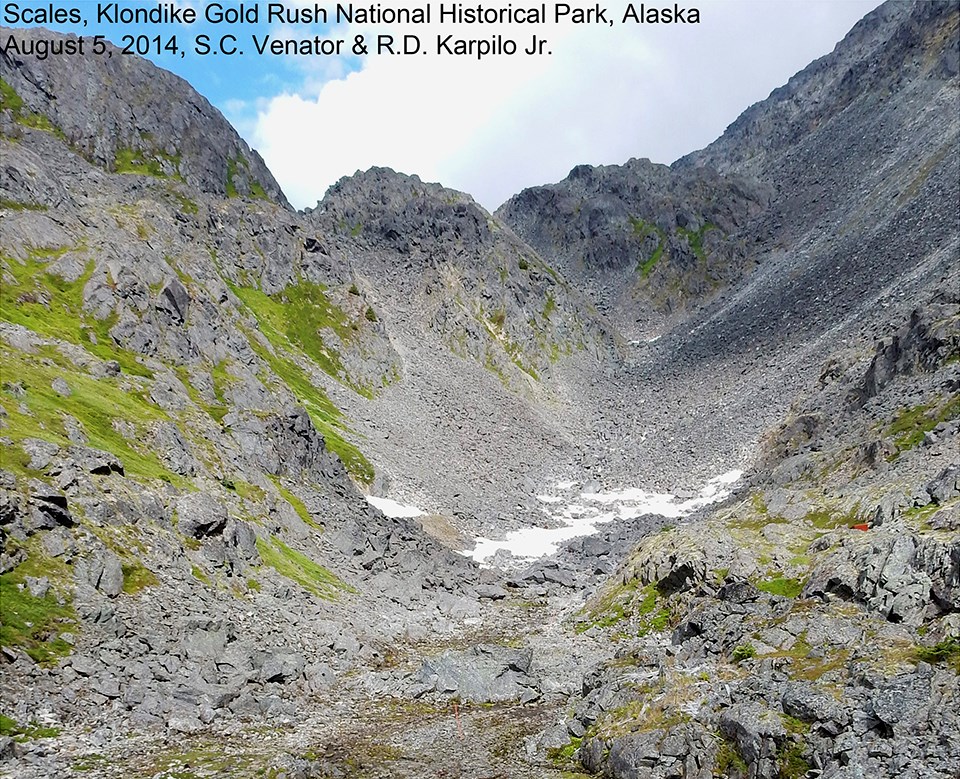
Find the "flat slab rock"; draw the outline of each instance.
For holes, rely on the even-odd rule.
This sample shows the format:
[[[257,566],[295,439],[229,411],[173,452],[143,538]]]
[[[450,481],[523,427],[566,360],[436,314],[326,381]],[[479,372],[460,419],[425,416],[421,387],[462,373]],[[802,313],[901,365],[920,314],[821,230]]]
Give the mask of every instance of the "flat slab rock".
[[[415,679],[414,695],[418,696],[430,692],[437,692],[475,703],[491,703],[515,701],[530,702],[540,697],[539,681],[531,672],[533,653],[532,649],[516,649],[495,645],[478,645],[466,650],[449,650],[424,662]]]

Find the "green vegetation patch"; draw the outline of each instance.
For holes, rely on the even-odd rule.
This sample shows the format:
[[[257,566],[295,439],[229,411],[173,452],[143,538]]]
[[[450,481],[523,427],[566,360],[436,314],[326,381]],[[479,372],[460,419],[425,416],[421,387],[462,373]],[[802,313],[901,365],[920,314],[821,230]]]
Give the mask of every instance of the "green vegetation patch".
[[[344,341],[354,337],[349,317],[326,298],[323,285],[301,282],[271,297],[257,289],[229,286],[256,318],[261,332],[273,348],[272,353],[254,336],[248,338],[251,346],[307,410],[315,426],[324,436],[328,449],[336,453],[350,473],[361,482],[369,484],[374,476],[373,467],[357,447],[344,438],[345,428],[340,410],[332,403],[326,394],[291,357],[299,355],[312,361],[325,372],[343,382],[365,397],[372,397],[372,389],[351,381],[343,368],[339,354],[327,346],[319,334],[321,329],[330,328]]]
[[[254,337],[249,337],[250,345],[306,409],[314,425],[324,437],[327,448],[338,456],[350,474],[365,484],[372,482],[374,475],[373,467],[359,449],[343,437],[344,426],[341,420],[341,412],[333,404],[323,390],[314,384],[303,369],[279,351],[272,353]]]
[[[638,262],[637,269],[643,279],[648,277],[663,256],[666,248],[666,233],[657,225],[635,217],[630,217],[629,221],[634,235],[643,240],[649,237],[657,237],[657,245],[649,257]]]
[[[795,741],[789,741],[782,746],[777,754],[778,770],[779,768],[778,779],[805,779],[812,766],[806,756],[807,748],[804,742],[799,739]],[[810,729],[805,726],[804,733]]]
[[[757,589],[770,594],[791,599],[796,599],[800,594],[806,582],[799,580],[800,579],[778,576],[759,580],[756,584]]]
[[[123,583],[122,588],[124,592],[131,595],[135,595],[147,587],[155,586],[160,583],[154,573],[137,561],[122,564]]]
[[[14,719],[0,713],[0,736],[6,736],[13,737],[18,741],[25,741],[40,738],[53,738],[59,735],[61,731],[59,727],[43,726],[33,721],[29,725],[23,726],[18,724]]]
[[[149,151],[127,147],[119,147],[115,153],[114,166],[114,171],[119,174],[131,174],[144,175],[162,179],[169,178],[180,178],[180,168],[181,158],[177,155],[171,155],[161,150],[153,149]],[[173,174],[168,173],[167,170],[172,170]]]
[[[323,526],[313,519],[303,502],[292,492],[284,487],[278,477],[270,475],[270,477],[281,496],[288,502],[305,524],[318,530],[322,530]]]
[[[272,296],[252,287],[231,287],[234,292],[255,316],[262,332],[275,348],[294,348],[308,357],[327,374],[350,387],[362,395],[369,396],[369,389],[351,380],[344,367],[339,352],[327,344],[320,331],[332,331],[343,344],[353,343],[357,336],[353,320],[327,298],[325,285],[300,280]]]
[[[717,751],[714,766],[714,775],[724,776],[729,776],[733,774],[746,775],[748,771],[748,764],[740,754],[735,744],[721,737]]]
[[[14,121],[24,126],[49,132],[62,139],[65,137],[61,129],[57,126],[45,115],[25,111],[25,104],[20,96],[13,87],[4,80],[0,78],[0,111],[8,111],[12,114]]]
[[[916,659],[935,664],[944,663],[951,667],[956,673],[960,674],[960,635],[952,635],[939,642],[931,647],[918,647],[915,653]]]
[[[78,625],[78,618],[69,598],[68,584],[72,577],[72,569],[63,561],[46,556],[35,542],[27,546],[28,557],[12,570],[0,575],[0,604],[2,608],[2,621],[0,625],[0,645],[20,647],[36,662],[43,665],[52,665],[72,651],[72,645],[60,636],[65,632],[74,632]],[[37,578],[46,577],[51,583],[50,589],[41,597],[33,596],[26,585],[27,576]]]
[[[653,631],[662,631],[669,627],[674,616],[662,595],[653,583],[640,588],[639,580],[633,579],[629,584],[613,586],[592,606],[584,610],[588,620],[577,625],[576,632],[583,632],[593,627],[607,628],[631,618],[636,618],[638,625],[638,635],[643,636]]]
[[[266,498],[267,492],[260,487],[242,480],[233,480],[233,489],[242,499],[254,502],[261,502]]]
[[[756,649],[752,643],[744,643],[735,647],[732,653],[732,658],[735,662],[739,663],[745,660],[755,657],[757,653]]]
[[[297,583],[316,596],[326,600],[334,600],[340,591],[353,592],[352,588],[337,577],[331,572],[305,555],[291,548],[275,537],[270,535],[269,540],[257,538],[257,548],[264,563],[275,569],[279,574]]]
[[[237,180],[241,172],[249,174],[249,165],[247,159],[239,153],[236,157],[230,156],[227,160],[227,175],[225,186],[227,197],[232,199],[241,197],[236,185]],[[248,184],[251,198],[270,202],[270,198],[259,182],[248,175]]]
[[[12,211],[47,211],[47,206],[40,204],[23,202],[0,197],[0,209]]]
[[[954,395],[945,402],[934,402],[904,409],[894,419],[887,429],[886,434],[893,437],[898,452],[889,459],[896,460],[901,452],[913,449],[922,442],[926,433],[934,429],[938,424],[960,417],[960,395]]]
[[[548,749],[548,757],[555,763],[562,767],[573,763],[575,752],[579,749],[582,742],[582,738],[572,737],[569,743],[561,747],[557,747]]]
[[[849,527],[861,521],[859,502],[845,512],[827,507],[815,509],[805,515],[804,519],[815,527],[822,530],[829,530],[844,527]]]
[[[771,514],[765,500],[762,492],[753,492],[750,497],[750,509],[745,508],[743,513],[732,519],[728,520],[727,524],[732,528],[736,528],[746,530],[759,531],[769,524],[785,524],[789,521],[783,517]]]
[[[23,109],[23,100],[12,86],[2,79],[0,79],[0,111],[9,111],[13,114],[15,118],[19,116]]]
[[[96,319],[83,309],[83,289],[95,270],[93,263],[89,263],[81,276],[73,282],[47,270],[50,264],[67,252],[66,248],[36,248],[32,249],[26,262],[0,255],[4,278],[0,288],[0,320],[24,326],[43,336],[55,338],[79,345],[100,359],[117,361],[125,373],[149,377],[153,374],[139,362],[137,355],[116,345],[109,331],[116,323],[118,316],[114,313],[104,319]]]
[[[708,231],[718,229],[715,225],[709,222],[705,222],[699,229],[695,231],[679,226],[677,228],[677,233],[685,238],[690,249],[701,263],[705,263],[707,259],[703,244],[704,237]]]
[[[114,421],[124,420],[142,431],[152,421],[166,419],[166,415],[151,402],[147,390],[130,384],[124,377],[95,378],[76,369],[54,349],[46,349],[41,357],[30,355],[0,344],[0,356],[7,376],[15,377],[25,392],[20,398],[0,392],[0,403],[6,411],[6,426],[3,433],[16,443],[26,438],[38,438],[66,447],[71,446],[64,424],[64,415],[70,415],[82,425],[90,446],[113,454],[122,462],[126,474],[161,480],[180,486],[186,486],[185,480],[165,467],[154,452],[141,442],[129,440],[114,427]],[[62,396],[51,387],[55,378],[65,381],[70,390],[70,395]]]

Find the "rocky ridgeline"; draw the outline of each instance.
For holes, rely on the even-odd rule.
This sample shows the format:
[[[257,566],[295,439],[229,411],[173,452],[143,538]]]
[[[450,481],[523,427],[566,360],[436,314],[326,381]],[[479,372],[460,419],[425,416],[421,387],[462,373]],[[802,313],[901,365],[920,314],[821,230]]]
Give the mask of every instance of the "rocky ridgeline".
[[[342,180],[332,187],[309,217],[322,233],[336,237],[334,254],[347,259],[390,303],[387,310],[398,326],[414,324],[438,334],[455,354],[472,358],[486,366],[511,387],[535,388],[561,358],[586,350],[608,361],[614,358],[617,337],[601,323],[587,302],[566,280],[467,195],[385,169],[375,168]]]
[[[632,160],[622,166],[578,166],[560,183],[528,189],[508,200],[496,215],[572,280],[585,287],[600,308],[629,334],[651,334],[735,281],[752,265],[754,248],[742,235],[743,229],[765,206],[770,194],[764,187],[749,179],[733,175],[722,177],[706,167],[680,173],[646,160]]]
[[[947,2],[885,3],[859,21],[831,53],[817,60],[792,77],[787,84],[774,90],[768,98],[745,110],[718,140],[680,160],[678,167],[709,165],[723,173],[734,171],[755,175],[766,180],[779,179],[778,167],[784,156],[809,142],[812,129],[835,120],[854,104],[865,100],[879,106],[903,89],[923,92],[957,76],[960,66],[957,44],[958,10]]]
[[[18,134],[18,123],[53,132],[94,165],[108,171],[145,173],[179,179],[193,188],[211,195],[255,197],[286,205],[285,196],[258,154],[250,149],[215,108],[182,79],[169,72],[160,70],[139,57],[125,56],[108,44],[115,56],[85,56],[80,67],[74,57],[51,57],[41,61],[7,52],[0,56],[0,70],[13,93],[4,96],[4,135]],[[17,31],[20,37],[48,33]],[[3,36],[12,32],[4,27]],[[132,83],[137,89],[126,89]]]

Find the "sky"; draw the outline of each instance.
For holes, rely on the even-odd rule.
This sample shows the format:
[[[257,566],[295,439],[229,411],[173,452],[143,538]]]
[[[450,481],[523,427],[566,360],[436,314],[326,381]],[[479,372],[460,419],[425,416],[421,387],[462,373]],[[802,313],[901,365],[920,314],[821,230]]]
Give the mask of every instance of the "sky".
[[[126,8],[171,5],[195,9],[201,17],[194,25],[138,26],[97,22],[97,2],[53,2],[54,8],[80,8],[87,25],[48,25],[87,36],[99,33],[120,44],[123,35],[176,36],[183,57],[166,52],[148,58],[182,76],[224,113],[250,145],[258,150],[295,207],[314,206],[337,179],[379,164],[466,192],[491,211],[522,188],[559,181],[577,164],[617,164],[639,156],[666,164],[713,141],[748,106],[760,100],[816,58],[828,53],[860,18],[879,4],[877,0],[699,0],[700,24],[621,24],[627,1],[607,4],[610,25],[576,23],[454,25],[437,23],[439,0],[432,2],[432,24],[408,26],[266,23],[267,3],[244,2],[243,7],[260,6],[258,24],[211,24],[203,18],[207,6],[234,8],[240,3],[185,0],[164,3],[136,1],[118,3]],[[253,34],[278,38],[344,37],[347,56],[256,55],[250,38]],[[437,37],[491,39],[499,36],[517,41],[518,53],[511,56],[450,56],[436,53]],[[409,56],[349,53],[355,36],[417,34],[426,53]],[[244,55],[200,56],[193,52],[195,36],[205,34],[215,43],[223,35],[235,35]],[[534,35],[547,41],[544,54],[529,57],[521,53]],[[388,0],[377,5],[395,8],[421,8],[431,0]],[[284,5],[289,9],[323,7],[333,13],[336,2],[306,3],[295,0]],[[533,0],[514,0],[514,9],[540,6]],[[511,3],[489,0],[483,6],[500,9]],[[673,8],[663,0],[646,5]]]

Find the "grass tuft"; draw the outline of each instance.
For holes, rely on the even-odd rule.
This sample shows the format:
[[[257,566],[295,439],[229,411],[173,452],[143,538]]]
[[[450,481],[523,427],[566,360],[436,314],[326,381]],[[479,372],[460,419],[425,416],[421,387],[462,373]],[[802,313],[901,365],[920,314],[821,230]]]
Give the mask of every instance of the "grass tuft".
[[[270,536],[269,540],[257,538],[257,548],[264,563],[273,568],[281,575],[301,585],[305,589],[324,600],[334,600],[341,591],[350,592],[354,590],[328,570],[305,555],[291,548],[275,537]]]

